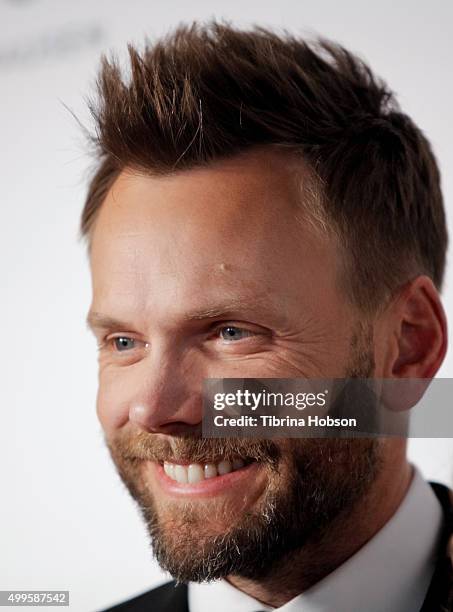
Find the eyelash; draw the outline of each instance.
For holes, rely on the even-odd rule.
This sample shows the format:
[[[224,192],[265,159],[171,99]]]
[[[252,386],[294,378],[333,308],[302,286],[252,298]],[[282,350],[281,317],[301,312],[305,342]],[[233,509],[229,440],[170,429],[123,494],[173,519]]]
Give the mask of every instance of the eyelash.
[[[238,330],[245,333],[246,334],[246,338],[249,338],[257,335],[257,332],[253,332],[253,331],[239,325],[227,324],[222,324],[222,325],[216,328],[215,331],[216,335],[219,336],[222,330],[225,330],[230,328]],[[224,342],[231,343],[233,342],[229,342],[223,338],[222,339],[226,341]],[[239,342],[239,339],[238,341],[235,342]]]
[[[98,347],[99,350],[108,349],[115,349],[114,344],[115,340],[122,339],[131,340],[135,342],[140,342],[146,349],[149,345],[149,343],[141,341],[134,337],[126,334],[121,334],[113,336],[108,336],[104,337]],[[120,353],[121,351],[116,350],[115,352]],[[127,350],[123,352],[128,352]]]
[[[107,336],[103,338],[102,342],[98,345],[98,349],[101,350],[107,348],[115,349],[114,342],[119,339],[123,339],[132,340],[136,342],[141,342],[147,349],[149,343],[141,341],[133,337],[126,334],[120,334],[113,336]],[[259,335],[259,333],[238,325],[229,323],[227,324],[223,323],[222,325],[216,327],[213,331],[218,338],[221,331],[229,328],[233,328],[241,331],[246,334],[245,338],[240,339],[243,341],[249,338]],[[240,340],[228,342],[226,339],[224,343],[231,344],[241,341]],[[115,350],[116,353],[128,352],[130,351],[123,351]]]

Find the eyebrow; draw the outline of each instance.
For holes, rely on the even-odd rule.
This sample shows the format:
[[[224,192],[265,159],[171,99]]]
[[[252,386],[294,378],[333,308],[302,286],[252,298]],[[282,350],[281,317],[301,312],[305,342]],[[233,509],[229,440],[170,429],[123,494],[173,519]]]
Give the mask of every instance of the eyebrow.
[[[194,321],[207,320],[229,315],[240,311],[247,312],[255,312],[258,308],[261,313],[275,317],[276,312],[269,308],[269,300],[261,296],[258,296],[252,301],[240,299],[236,299],[226,302],[194,310],[183,317],[187,321]],[[86,322],[88,327],[92,330],[97,329],[104,329],[117,328],[125,329],[133,327],[130,323],[96,311],[90,311],[87,316]]]
[[[258,297],[252,300],[236,299],[207,307],[194,310],[187,315],[186,320],[193,321],[216,318],[220,316],[224,316],[234,312],[242,311],[246,312],[256,311],[257,308],[261,308],[265,305],[261,303]]]
[[[97,329],[122,328],[128,328],[131,326],[126,322],[121,320],[99,312],[94,311],[90,311],[87,316],[86,321],[87,327],[92,330]]]

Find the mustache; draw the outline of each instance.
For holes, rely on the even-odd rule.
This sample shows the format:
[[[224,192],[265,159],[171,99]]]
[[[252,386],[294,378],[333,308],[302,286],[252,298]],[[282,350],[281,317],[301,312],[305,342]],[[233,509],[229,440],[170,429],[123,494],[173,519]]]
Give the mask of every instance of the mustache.
[[[156,462],[207,463],[216,463],[222,460],[232,460],[236,458],[240,458],[245,461],[256,461],[266,463],[276,468],[281,455],[280,449],[273,441],[269,440],[230,438],[203,438],[199,436],[171,436],[141,432],[123,432],[111,439],[106,439],[106,444],[113,458],[117,458],[124,461],[133,462],[152,461]]]

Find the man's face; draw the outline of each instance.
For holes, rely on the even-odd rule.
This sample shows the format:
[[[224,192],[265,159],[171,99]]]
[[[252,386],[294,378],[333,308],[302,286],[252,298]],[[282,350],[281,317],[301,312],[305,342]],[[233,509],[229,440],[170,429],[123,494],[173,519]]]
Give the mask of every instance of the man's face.
[[[232,574],[255,576],[266,573],[273,563],[311,538],[354,505],[375,478],[379,464],[377,445],[370,440],[204,440],[199,437],[202,411],[201,385],[204,378],[335,378],[372,375],[374,369],[372,339],[363,332],[358,315],[338,286],[339,253],[332,239],[321,233],[302,210],[300,184],[295,177],[293,159],[275,152],[258,152],[166,177],[152,177],[124,171],[116,181],[100,211],[93,230],[91,257],[93,296],[90,319],[99,343],[99,387],[97,412],[118,471],[145,515],[159,562],[181,580],[200,580]]]

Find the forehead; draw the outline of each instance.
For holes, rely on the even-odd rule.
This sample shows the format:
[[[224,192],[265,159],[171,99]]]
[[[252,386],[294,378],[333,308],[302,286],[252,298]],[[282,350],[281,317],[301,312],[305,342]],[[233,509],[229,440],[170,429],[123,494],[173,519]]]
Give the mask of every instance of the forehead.
[[[145,175],[128,170],[122,172],[109,192],[99,212],[93,229],[91,247],[91,264],[95,297],[128,296],[141,303],[157,297],[197,301],[196,293],[201,289],[204,296],[219,289],[234,296],[238,291],[264,294],[282,290],[291,283],[306,281],[332,257],[332,248],[328,240],[314,231],[310,223],[304,223],[304,205],[301,201],[304,172],[297,172],[293,161],[280,154],[256,153],[196,169],[161,177]]]

